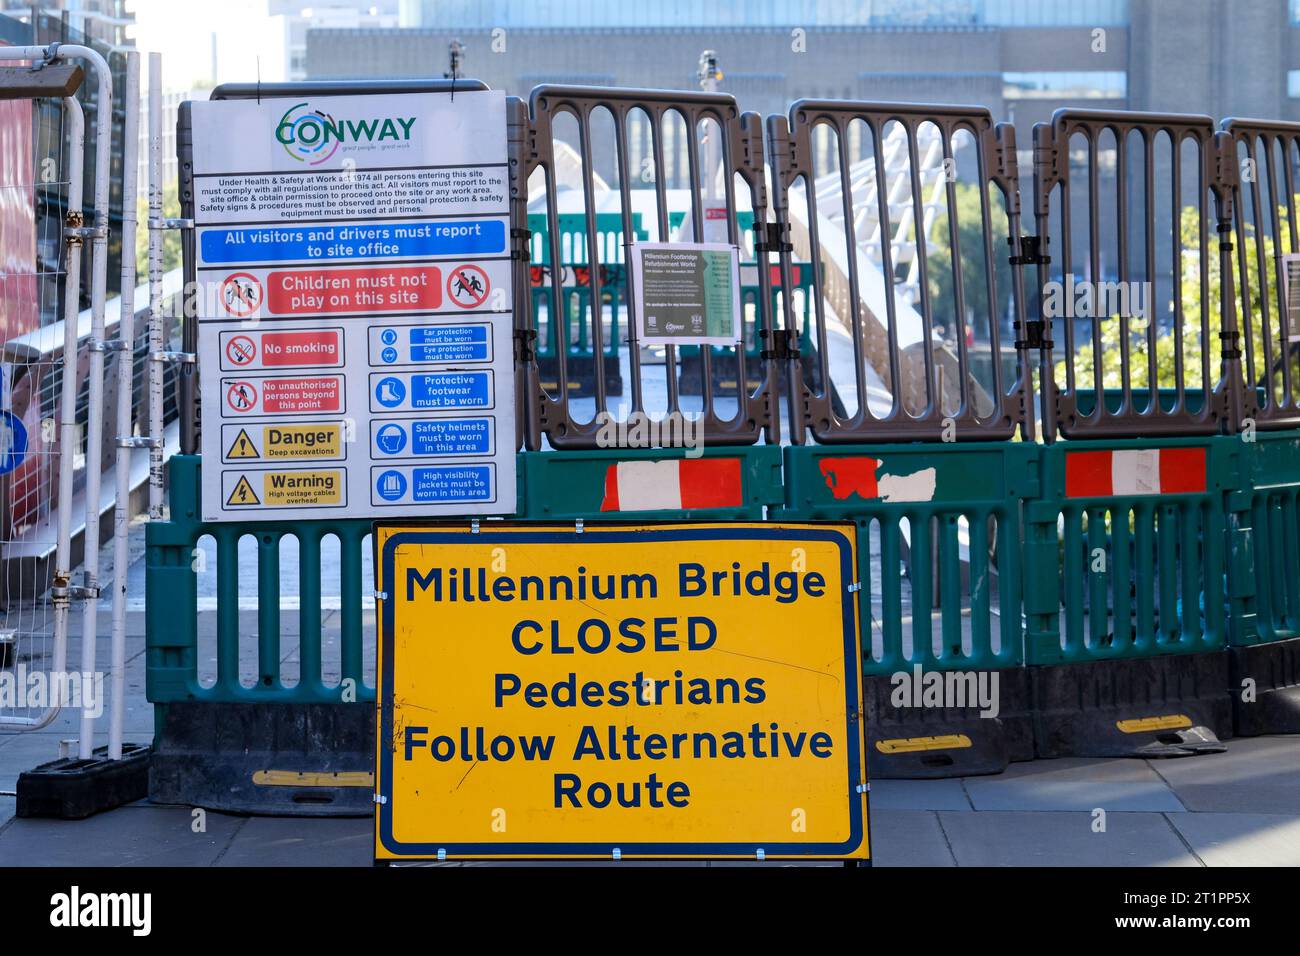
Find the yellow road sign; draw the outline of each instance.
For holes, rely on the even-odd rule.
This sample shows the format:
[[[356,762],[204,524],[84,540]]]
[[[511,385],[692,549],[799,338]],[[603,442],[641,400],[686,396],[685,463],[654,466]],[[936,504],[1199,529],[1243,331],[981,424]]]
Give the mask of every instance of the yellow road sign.
[[[485,527],[377,526],[380,640],[376,858],[613,857],[746,858],[865,858],[869,855],[855,591],[856,563],[854,525],[745,524],[529,526],[494,524]]]

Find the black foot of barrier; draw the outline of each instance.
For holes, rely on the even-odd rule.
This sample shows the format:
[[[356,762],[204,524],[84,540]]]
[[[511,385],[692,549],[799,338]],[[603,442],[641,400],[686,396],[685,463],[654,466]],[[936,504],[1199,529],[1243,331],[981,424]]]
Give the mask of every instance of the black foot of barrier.
[[[1300,637],[1272,643],[1230,648],[1231,679],[1230,694],[1233,710],[1234,733],[1240,736],[1255,736],[1267,734],[1300,734]]]
[[[1220,739],[1232,736],[1232,713],[1227,693],[1229,664],[1226,650],[1199,654],[1174,654],[1142,659],[1124,659],[1029,667],[1034,714],[1036,751],[1039,757],[1081,756],[1104,757],[1174,757],[1225,751]]]
[[[1028,678],[1024,669],[952,672],[955,680],[971,681],[993,693],[997,716],[981,717],[981,706],[955,707],[926,706],[923,691],[919,700],[900,694],[891,675],[871,675],[864,678],[864,708],[870,779],[930,779],[1002,773],[1011,762],[1031,760],[1034,754]],[[925,676],[945,677],[949,672],[929,671]],[[967,692],[966,700],[973,701],[976,695]]]
[[[589,398],[595,396],[595,360],[592,356],[570,355],[566,361],[569,398]],[[544,389],[553,394],[557,394],[559,389],[559,364],[556,358],[541,355],[538,359],[539,379]],[[618,357],[606,355],[603,362],[607,396],[623,396],[623,385]]]
[[[178,702],[161,706],[161,720],[149,769],[149,797],[155,803],[183,805],[233,813],[303,816],[369,816],[373,811],[373,777],[375,734],[374,706],[366,703],[328,704]]]
[[[17,781],[15,816],[20,817],[47,817],[76,820],[146,798],[149,760],[149,747],[124,743],[121,759],[109,760],[106,747],[97,748],[90,759],[67,757],[43,764],[30,771],[21,773]]]

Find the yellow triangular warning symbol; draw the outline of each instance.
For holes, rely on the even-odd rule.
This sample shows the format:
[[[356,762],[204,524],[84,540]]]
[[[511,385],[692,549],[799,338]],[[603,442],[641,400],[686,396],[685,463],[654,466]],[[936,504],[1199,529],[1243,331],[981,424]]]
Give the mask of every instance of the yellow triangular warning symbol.
[[[246,476],[241,476],[238,482],[232,491],[226,503],[226,506],[259,505],[260,501],[257,496]]]
[[[246,430],[241,428],[226,454],[226,459],[256,459],[261,457],[256,448]]]

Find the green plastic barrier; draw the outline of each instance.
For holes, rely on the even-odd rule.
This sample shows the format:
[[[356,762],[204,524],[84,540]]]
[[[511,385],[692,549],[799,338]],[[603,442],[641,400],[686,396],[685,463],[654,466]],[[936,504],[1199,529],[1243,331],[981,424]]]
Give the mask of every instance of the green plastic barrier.
[[[1243,436],[1231,439],[1240,445],[1243,481],[1239,490],[1229,496],[1230,574],[1232,611],[1229,624],[1229,643],[1234,646],[1265,644],[1300,637],[1300,431],[1256,432],[1248,442]]]
[[[1043,497],[1025,503],[1026,660],[1031,666],[1213,652],[1226,646],[1227,619],[1226,498],[1236,488],[1241,442],[1235,436],[1149,440],[1070,441],[1042,447]]]
[[[362,578],[362,541],[371,531],[371,521],[358,519],[312,522],[204,522],[199,520],[200,457],[175,455],[169,461],[171,520],[150,522],[146,529],[146,696],[153,704],[180,701],[315,703],[338,703],[340,689],[323,684],[321,666],[321,541],[328,534],[339,539],[341,678],[354,680],[358,701],[374,701],[374,690],[364,685],[362,653],[362,596],[373,590],[373,582]],[[198,679],[198,545],[204,535],[216,540],[217,632],[217,672],[215,684],[204,688]],[[299,680],[291,687],[281,681],[280,540],[286,536],[296,537],[299,547]],[[240,682],[239,539],[247,534],[257,541],[257,682],[250,687]]]
[[[1038,446],[1017,443],[955,444],[803,446],[785,448],[786,504],[776,515],[791,520],[851,519],[858,523],[864,670],[867,675],[886,675],[920,665],[926,670],[1014,669],[1023,663],[1021,627],[1020,499],[1038,494]]]
[[[532,520],[714,520],[725,519],[762,520],[766,507],[778,505],[782,501],[781,448],[774,446],[743,446],[705,449],[700,457],[689,457],[683,449],[632,449],[568,450],[561,452],[522,452],[518,457],[521,479],[520,517]],[[641,510],[628,488],[619,489],[620,465],[625,466],[621,478],[649,484],[678,483],[682,494],[681,508]],[[698,503],[692,505],[692,487],[702,488]]]

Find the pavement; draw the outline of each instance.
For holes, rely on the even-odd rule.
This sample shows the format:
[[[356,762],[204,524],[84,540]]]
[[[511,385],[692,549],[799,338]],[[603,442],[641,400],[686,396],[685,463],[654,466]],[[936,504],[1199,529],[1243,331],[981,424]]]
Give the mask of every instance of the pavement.
[[[1171,759],[1054,759],[1015,764],[1000,775],[929,781],[874,781],[870,789],[870,829],[873,862],[880,866],[1300,866],[1300,736],[1229,739],[1226,752]],[[139,802],[80,822],[13,818],[18,773],[58,757],[60,741],[78,736],[74,716],[65,712],[43,731],[0,734],[0,866],[51,865],[76,866],[370,866],[371,819],[242,817]],[[142,585],[132,584],[128,606],[125,733],[128,742],[150,741],[154,714],[144,697],[144,625]],[[215,611],[200,611],[200,670],[211,667],[215,650]],[[290,674],[297,654],[298,611],[283,614],[281,653]],[[321,609],[327,673],[337,659],[337,610]],[[51,642],[33,631],[19,658],[38,668]],[[109,619],[105,603],[95,647],[101,667],[109,658]],[[239,613],[248,656],[255,650],[256,613],[246,608]],[[143,582],[138,530],[132,534],[130,581]],[[69,643],[70,667],[80,659],[81,619],[74,614]],[[367,656],[373,661],[373,620],[367,615]],[[25,620],[39,624],[47,616],[29,613]],[[104,717],[95,743],[104,743]]]
[[[1300,866],[1300,737],[1264,737],[1229,740],[1227,753],[1163,760],[1065,758],[1016,764],[1001,775],[929,781],[876,781],[871,785],[870,822],[873,861],[876,866]],[[78,822],[13,818],[13,798],[0,796],[0,866],[370,866],[371,820],[243,817],[140,802]],[[12,790],[19,772],[53,755],[61,731],[0,736],[0,790]]]

